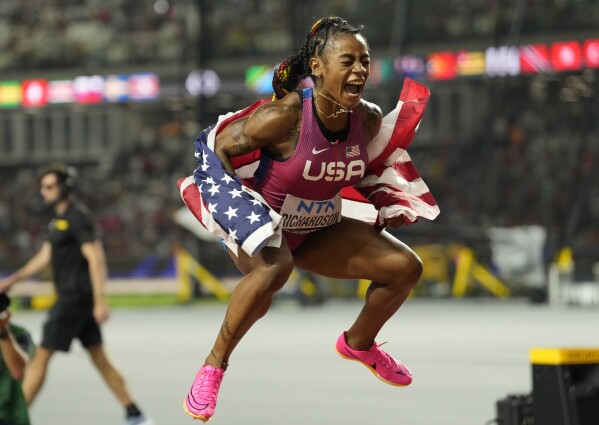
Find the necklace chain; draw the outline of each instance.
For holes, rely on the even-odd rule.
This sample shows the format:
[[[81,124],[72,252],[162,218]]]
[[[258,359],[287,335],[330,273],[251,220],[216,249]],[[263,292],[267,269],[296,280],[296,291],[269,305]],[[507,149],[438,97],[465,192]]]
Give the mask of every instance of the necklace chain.
[[[340,107],[340,109],[334,112],[329,115],[325,114],[320,108],[318,103],[318,99],[315,99],[315,104],[318,111],[328,119],[331,118],[336,118],[340,115],[338,114],[347,113],[352,113],[353,111],[354,110],[350,109],[336,101],[319,92],[315,92],[316,96],[321,96]]]

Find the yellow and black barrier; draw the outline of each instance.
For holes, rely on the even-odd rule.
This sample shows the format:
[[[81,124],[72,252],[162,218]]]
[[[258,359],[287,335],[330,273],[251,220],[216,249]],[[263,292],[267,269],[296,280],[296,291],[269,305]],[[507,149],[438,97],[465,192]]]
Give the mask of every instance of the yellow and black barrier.
[[[476,260],[473,250],[466,247],[462,247],[457,251],[456,258],[456,269],[452,291],[453,297],[463,297],[467,292],[470,286],[475,282],[477,282],[484,287],[495,296],[499,298],[505,298],[509,296],[511,291],[504,283]]]
[[[530,352],[530,359],[532,366],[534,423],[545,425],[599,425],[599,348],[533,348]]]
[[[180,301],[187,301],[191,299],[192,295],[192,276],[201,285],[211,293],[218,299],[222,301],[226,301],[230,298],[231,292],[226,286],[205,267],[192,257],[186,250],[180,248],[175,252],[178,277],[178,297]]]

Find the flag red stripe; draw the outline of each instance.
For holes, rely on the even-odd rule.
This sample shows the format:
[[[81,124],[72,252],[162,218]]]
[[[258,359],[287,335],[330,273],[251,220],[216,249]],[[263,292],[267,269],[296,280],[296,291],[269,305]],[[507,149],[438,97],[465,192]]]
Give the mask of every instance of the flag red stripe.
[[[415,102],[404,103],[402,106],[398,116],[389,142],[383,151],[379,156],[369,163],[369,169],[376,168],[384,164],[388,157],[398,148],[406,149],[409,145],[416,133],[414,130],[420,121],[426,105],[426,103]]]
[[[182,196],[185,204],[186,204],[190,211],[203,226],[204,224],[202,220],[201,207],[203,201],[198,188],[195,184],[191,184],[183,190]],[[180,188],[185,178],[181,178],[176,182],[180,190]]]

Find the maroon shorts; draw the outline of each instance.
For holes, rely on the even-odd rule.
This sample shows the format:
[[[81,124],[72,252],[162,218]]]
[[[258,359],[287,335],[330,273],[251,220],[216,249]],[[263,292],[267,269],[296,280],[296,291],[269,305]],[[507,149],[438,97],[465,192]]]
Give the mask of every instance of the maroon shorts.
[[[309,237],[311,233],[304,233],[302,234],[289,232],[287,231],[283,231],[283,236],[284,236],[289,247],[291,252],[293,252],[301,246]]]

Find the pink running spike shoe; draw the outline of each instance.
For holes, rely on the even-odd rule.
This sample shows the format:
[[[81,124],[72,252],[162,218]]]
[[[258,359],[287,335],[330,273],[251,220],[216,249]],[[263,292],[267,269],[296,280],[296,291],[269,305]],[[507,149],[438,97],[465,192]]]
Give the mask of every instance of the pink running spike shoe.
[[[183,405],[185,411],[191,416],[204,422],[208,421],[214,413],[216,405],[219,390],[225,371],[222,369],[218,369],[208,365],[204,365],[197,374],[191,388]]]
[[[396,386],[408,386],[412,381],[412,375],[408,368],[400,362],[396,360],[380,348],[376,343],[367,351],[361,351],[352,349],[347,343],[346,338],[346,332],[343,332],[338,339],[336,345],[336,349],[339,355],[343,358],[360,362],[364,365],[378,378],[385,383]]]

